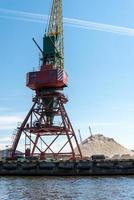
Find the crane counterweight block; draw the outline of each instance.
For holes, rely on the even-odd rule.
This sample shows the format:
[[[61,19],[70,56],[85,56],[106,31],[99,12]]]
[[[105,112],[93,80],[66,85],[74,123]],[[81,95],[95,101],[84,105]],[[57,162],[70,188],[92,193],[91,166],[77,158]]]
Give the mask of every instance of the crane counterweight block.
[[[46,69],[44,70],[32,72],[27,73],[26,84],[26,86],[33,90],[44,89],[51,88],[60,89],[64,89],[62,88],[67,87],[68,81],[68,76],[66,72],[62,69]]]

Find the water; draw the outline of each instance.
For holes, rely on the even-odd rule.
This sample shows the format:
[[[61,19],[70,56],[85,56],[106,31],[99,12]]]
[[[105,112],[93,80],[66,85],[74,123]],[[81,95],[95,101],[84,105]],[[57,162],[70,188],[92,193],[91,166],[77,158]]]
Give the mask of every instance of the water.
[[[0,177],[0,200],[114,200],[129,200],[134,199],[134,177],[97,177],[92,178],[90,177],[84,178],[86,177],[76,178],[70,177],[66,178],[42,177]]]

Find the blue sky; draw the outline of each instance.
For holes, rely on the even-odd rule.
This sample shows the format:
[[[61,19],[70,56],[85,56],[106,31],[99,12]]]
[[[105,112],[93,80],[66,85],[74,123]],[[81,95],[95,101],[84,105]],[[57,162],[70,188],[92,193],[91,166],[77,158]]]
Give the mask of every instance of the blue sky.
[[[66,108],[77,133],[77,128],[81,129],[83,139],[89,136],[88,126],[91,125],[93,133],[100,133],[106,136],[115,138],[119,142],[130,148],[134,149],[134,77],[134,20],[134,0],[83,0],[63,0],[63,6],[64,16],[69,21],[64,25],[65,43],[65,68],[69,75],[69,86],[65,92],[70,100]],[[1,72],[0,89],[1,93],[0,100],[0,143],[4,145],[8,143],[13,131],[16,127],[17,123],[22,120],[32,104],[31,100],[33,92],[25,87],[25,75],[27,72],[37,68],[39,53],[32,41],[33,36],[42,46],[42,39],[46,25],[45,19],[40,22],[31,22],[19,12],[47,15],[50,9],[51,0],[0,0],[0,66]],[[90,23],[97,23],[97,27],[95,31],[95,26]],[[70,19],[73,19],[73,26],[70,22]],[[36,15],[34,15],[34,21],[36,21]],[[108,25],[113,25],[113,27],[110,26],[110,32]]]

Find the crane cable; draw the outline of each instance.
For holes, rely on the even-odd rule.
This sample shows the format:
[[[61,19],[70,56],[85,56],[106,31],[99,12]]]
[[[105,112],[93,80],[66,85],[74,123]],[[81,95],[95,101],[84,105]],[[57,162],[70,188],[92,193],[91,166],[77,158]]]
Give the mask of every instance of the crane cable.
[[[51,4],[50,3],[49,11],[47,19],[47,24],[45,30],[45,35],[48,31],[49,25],[51,14],[52,5],[51,7],[52,4],[53,6],[53,0],[51,0]]]

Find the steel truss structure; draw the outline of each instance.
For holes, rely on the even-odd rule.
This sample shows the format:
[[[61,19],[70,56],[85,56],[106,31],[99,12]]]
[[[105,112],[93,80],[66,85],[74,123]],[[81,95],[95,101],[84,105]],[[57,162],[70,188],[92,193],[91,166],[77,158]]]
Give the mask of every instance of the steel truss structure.
[[[57,159],[61,158],[74,159],[82,157],[78,142],[74,131],[64,106],[65,103],[67,103],[67,98],[63,94],[58,92],[52,93],[48,92],[48,93],[42,96],[37,96],[33,99],[34,103],[32,107],[21,125],[18,129],[12,148],[12,157],[14,157],[17,155],[15,153],[21,137],[23,141],[25,136],[25,157],[33,157],[37,156],[41,159],[52,158]],[[52,110],[51,105],[52,102],[54,98],[56,103]],[[74,146],[78,148],[78,153],[76,156]],[[53,120],[49,117],[48,113],[53,116]],[[58,119],[58,124],[56,120],[56,119]]]

